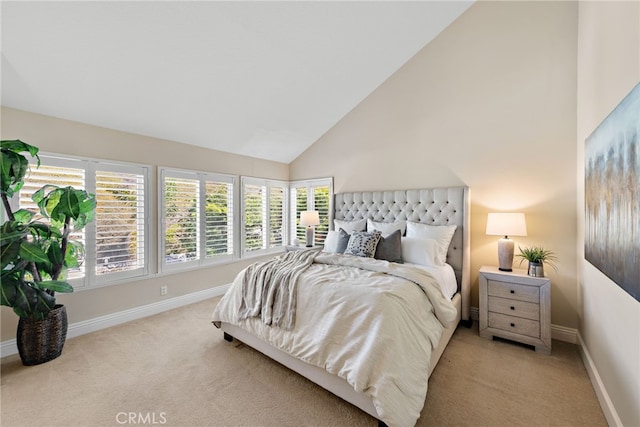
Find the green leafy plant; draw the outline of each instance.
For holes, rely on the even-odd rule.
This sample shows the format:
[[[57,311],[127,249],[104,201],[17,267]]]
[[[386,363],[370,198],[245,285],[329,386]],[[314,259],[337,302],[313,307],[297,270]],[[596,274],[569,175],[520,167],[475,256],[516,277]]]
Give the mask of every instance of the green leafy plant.
[[[557,258],[552,250],[547,250],[542,247],[535,246],[522,248],[523,247],[518,246],[520,253],[516,255],[521,258],[520,263],[521,265],[525,260],[531,263],[536,263],[541,264],[545,263],[550,266],[557,272],[557,267],[555,263],[557,262]]]
[[[1,152],[0,165],[0,193],[6,218],[0,230],[1,305],[12,307],[17,316],[43,320],[55,306],[55,292],[73,292],[73,287],[66,281],[68,269],[78,267],[84,256],[84,248],[81,242],[70,239],[71,230],[80,230],[94,218],[96,204],[95,195],[69,187],[46,185],[35,192],[32,198],[39,208],[39,214],[23,209],[13,211],[9,199],[23,187],[25,177],[29,170],[29,160],[21,153],[27,153],[38,161],[36,166],[40,167],[39,149],[19,140],[1,140],[0,145]]]

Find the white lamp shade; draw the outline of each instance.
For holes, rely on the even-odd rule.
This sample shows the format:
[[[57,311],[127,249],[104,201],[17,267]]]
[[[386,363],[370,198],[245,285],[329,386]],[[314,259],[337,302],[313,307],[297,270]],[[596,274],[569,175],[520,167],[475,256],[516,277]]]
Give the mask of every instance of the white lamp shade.
[[[307,226],[313,226],[318,225],[320,224],[319,213],[318,211],[302,211],[300,214],[300,225]]]
[[[525,217],[524,213],[488,213],[486,232],[487,235],[516,236],[527,236],[527,231]]]

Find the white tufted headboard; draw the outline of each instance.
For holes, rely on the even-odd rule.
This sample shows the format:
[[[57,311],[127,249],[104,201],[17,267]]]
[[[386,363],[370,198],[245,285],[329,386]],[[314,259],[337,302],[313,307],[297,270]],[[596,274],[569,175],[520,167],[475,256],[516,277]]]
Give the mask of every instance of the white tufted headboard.
[[[361,192],[339,193],[334,195],[334,219],[345,220],[354,220],[369,218],[375,221],[392,222],[398,220],[405,220],[419,222],[431,225],[457,225],[456,231],[452,239],[447,255],[447,261],[454,269],[458,283],[458,288],[462,298],[462,319],[467,321],[470,317],[470,249],[469,239],[470,223],[470,214],[469,191],[468,187],[447,187],[442,188],[390,191]]]

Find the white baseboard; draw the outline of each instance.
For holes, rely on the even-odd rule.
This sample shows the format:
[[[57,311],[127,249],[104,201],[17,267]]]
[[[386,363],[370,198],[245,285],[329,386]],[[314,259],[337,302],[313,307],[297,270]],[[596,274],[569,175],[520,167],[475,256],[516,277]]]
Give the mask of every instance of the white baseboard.
[[[210,298],[222,295],[226,292],[230,284],[220,286],[176,297],[150,304],[126,310],[71,324],[69,326],[67,334],[67,338],[71,338],[86,334],[135,320],[194,303]],[[3,341],[0,346],[0,353],[1,357],[12,355],[18,353],[17,345],[15,339]]]
[[[578,333],[577,329],[551,324],[551,334],[553,339],[560,341],[567,342],[573,344],[577,344],[577,333]]]
[[[598,371],[582,338],[578,330],[577,337],[577,345],[585,367],[605,417],[609,426],[614,427],[624,427],[603,383]]]
[[[572,328],[551,324],[551,334],[553,339],[574,344],[577,344],[577,330]],[[470,314],[473,321],[479,321],[479,307],[470,307]]]

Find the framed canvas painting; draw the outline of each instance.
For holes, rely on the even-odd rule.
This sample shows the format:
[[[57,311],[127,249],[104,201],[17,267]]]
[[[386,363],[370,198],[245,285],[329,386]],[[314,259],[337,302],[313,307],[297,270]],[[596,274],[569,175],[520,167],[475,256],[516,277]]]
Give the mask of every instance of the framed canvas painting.
[[[586,140],[585,148],[585,259],[607,276],[634,298],[640,302],[640,92],[639,83],[603,121]]]

